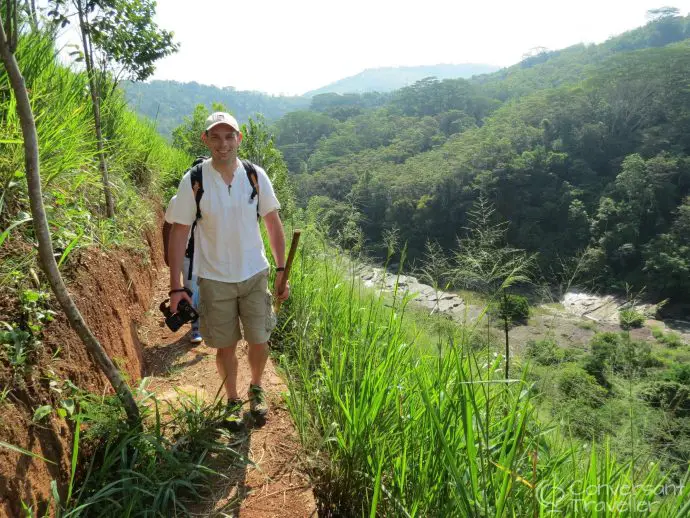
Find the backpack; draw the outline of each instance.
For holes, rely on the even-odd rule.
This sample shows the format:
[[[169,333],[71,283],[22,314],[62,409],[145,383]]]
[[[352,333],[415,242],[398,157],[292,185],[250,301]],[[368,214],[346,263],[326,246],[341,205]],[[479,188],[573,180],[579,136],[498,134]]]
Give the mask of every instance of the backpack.
[[[204,191],[203,186],[202,163],[209,158],[205,156],[199,156],[194,160],[190,169],[191,173],[190,178],[195,197],[196,209],[196,216],[191,228],[190,235],[185,253],[185,257],[189,258],[189,263],[188,280],[192,278],[194,250],[194,240],[197,223],[202,217],[200,204]],[[241,162],[246,172],[248,180],[253,189],[250,198],[250,203],[259,193],[259,187],[258,176],[255,165],[247,160],[241,159]],[[162,232],[163,236],[164,254],[165,264],[169,266],[168,251],[168,244],[169,236],[172,226],[169,222],[164,222]],[[259,201],[257,197],[256,209],[257,215],[257,222],[260,218],[259,207]]]

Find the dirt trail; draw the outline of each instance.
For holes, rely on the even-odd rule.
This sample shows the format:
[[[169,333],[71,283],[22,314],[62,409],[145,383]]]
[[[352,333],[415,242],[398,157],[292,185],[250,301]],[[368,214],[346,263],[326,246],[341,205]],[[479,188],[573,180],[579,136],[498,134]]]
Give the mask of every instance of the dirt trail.
[[[245,431],[236,434],[232,447],[243,458],[218,459],[213,467],[228,478],[215,477],[209,500],[197,503],[192,510],[195,516],[215,517],[238,516],[245,518],[292,517],[317,517],[315,498],[307,476],[300,468],[304,459],[296,431],[282,396],[287,389],[269,358],[264,377],[264,383],[270,406],[270,413],[266,424],[260,428],[247,426]],[[188,326],[175,333],[162,326],[157,304],[164,299],[167,291],[167,269],[158,283],[158,293],[138,333],[143,347],[147,375],[151,381],[148,387],[162,399],[173,400],[177,397],[176,388],[192,394],[196,393],[210,400],[214,397],[220,385],[215,363],[215,351],[202,344],[190,344],[187,336]],[[240,396],[245,399],[250,377],[244,341],[238,349],[239,366],[238,385]],[[242,410],[248,414],[248,405]]]

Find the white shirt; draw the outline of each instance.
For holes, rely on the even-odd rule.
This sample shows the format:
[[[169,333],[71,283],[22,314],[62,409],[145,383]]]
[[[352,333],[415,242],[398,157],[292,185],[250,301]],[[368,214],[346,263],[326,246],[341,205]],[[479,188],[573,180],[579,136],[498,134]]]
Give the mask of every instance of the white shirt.
[[[268,268],[268,264],[258,223],[256,205],[258,197],[260,216],[264,216],[280,207],[269,178],[263,169],[256,166],[260,194],[250,202],[252,188],[244,168],[239,160],[229,188],[219,172],[212,167],[210,158],[202,163],[203,194],[200,205],[202,218],[198,221],[195,235],[194,274],[201,278],[225,282],[241,282]],[[182,178],[174,199],[166,212],[166,221],[192,226],[196,215],[196,205],[191,184],[191,173],[189,170]]]

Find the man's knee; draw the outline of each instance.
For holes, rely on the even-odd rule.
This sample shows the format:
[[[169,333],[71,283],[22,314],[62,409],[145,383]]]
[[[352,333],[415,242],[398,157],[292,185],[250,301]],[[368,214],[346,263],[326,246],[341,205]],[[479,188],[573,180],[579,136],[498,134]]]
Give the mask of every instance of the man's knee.
[[[231,357],[236,356],[237,343],[233,343],[225,347],[217,348],[216,353],[217,357]]]

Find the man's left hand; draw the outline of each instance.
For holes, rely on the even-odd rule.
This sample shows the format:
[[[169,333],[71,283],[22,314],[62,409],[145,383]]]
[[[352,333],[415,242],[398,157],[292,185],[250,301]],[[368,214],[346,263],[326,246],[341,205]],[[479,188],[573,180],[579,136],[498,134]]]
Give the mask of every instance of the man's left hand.
[[[284,291],[281,293],[279,293],[280,286],[282,282],[285,273],[282,271],[276,273],[275,282],[275,293],[276,298],[282,302],[286,300],[289,296],[290,288],[289,281],[286,283]]]

